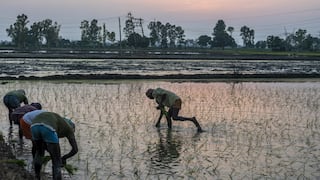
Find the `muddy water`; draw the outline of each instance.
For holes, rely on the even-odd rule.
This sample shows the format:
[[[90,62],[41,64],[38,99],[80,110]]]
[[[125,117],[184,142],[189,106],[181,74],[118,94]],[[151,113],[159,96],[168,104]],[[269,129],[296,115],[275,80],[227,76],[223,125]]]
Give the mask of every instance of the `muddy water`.
[[[76,136],[79,146],[79,153],[67,162],[78,168],[75,175],[69,176],[67,172],[63,172],[65,178],[70,179],[229,179],[320,179],[320,86],[320,82],[244,83],[176,83],[143,81],[121,82],[60,83],[19,81],[0,85],[0,95],[12,89],[25,89],[31,102],[41,102],[46,110],[52,111],[71,118],[76,122]],[[198,134],[192,123],[174,121],[172,130],[168,132],[165,120],[162,121],[160,130],[154,127],[159,112],[155,108],[155,103],[144,96],[147,88],[162,87],[176,92],[183,100],[181,115],[188,116],[196,116],[206,132]],[[28,162],[28,169],[32,169],[31,163],[30,142],[25,140],[23,145],[19,146],[17,139],[17,128],[13,127],[11,137],[5,136],[14,147],[18,156]],[[1,103],[1,117],[0,126],[5,135],[9,134],[7,118],[7,111]],[[62,154],[68,152],[70,147],[65,139],[61,139]],[[50,163],[45,170],[50,176]]]
[[[15,77],[20,75],[29,76],[43,76],[54,75],[77,74],[102,74],[106,73],[115,74],[129,74],[152,75],[185,74],[231,74],[235,73],[246,74],[259,74],[263,73],[268,74],[281,73],[299,73],[303,74],[316,73],[320,73],[320,61],[315,61],[305,60],[301,61],[297,60],[238,60],[195,60],[165,59],[49,59],[27,58],[0,58],[0,76],[11,76]]]

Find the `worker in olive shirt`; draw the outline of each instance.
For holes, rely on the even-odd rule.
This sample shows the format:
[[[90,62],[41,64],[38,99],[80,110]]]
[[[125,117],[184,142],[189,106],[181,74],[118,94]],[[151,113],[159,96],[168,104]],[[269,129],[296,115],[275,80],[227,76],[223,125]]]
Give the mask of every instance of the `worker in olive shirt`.
[[[198,122],[195,117],[190,118],[179,116],[178,115],[181,108],[182,102],[181,98],[174,93],[167,90],[160,88],[156,88],[158,89],[148,89],[146,93],[146,96],[151,99],[155,99],[157,104],[160,105],[156,108],[161,110],[160,116],[156,124],[156,128],[160,126],[160,121],[164,113],[166,116],[167,121],[168,125],[168,129],[172,127],[171,117],[173,120],[186,121],[192,121],[195,125],[197,128],[198,132],[203,132],[202,128]],[[164,107],[165,106],[169,108],[168,113],[165,112]]]
[[[25,91],[21,89],[17,90],[14,90],[9,92],[4,96],[3,101],[6,107],[8,108],[9,112],[9,119],[10,127],[12,127],[12,121],[11,115],[14,109],[20,107],[21,103],[28,104],[28,99],[27,99]]]
[[[36,116],[32,121],[31,128],[32,140],[34,141],[36,148],[35,146],[36,151],[34,161],[34,165],[36,176],[40,180],[40,173],[42,164],[42,160],[46,149],[49,153],[51,157],[52,163],[52,169],[53,179],[62,179],[61,170],[61,166],[66,164],[66,160],[71,157],[75,155],[78,151],[78,149],[74,134],[75,126],[73,122],[69,119],[64,118],[57,114],[52,112],[42,112]],[[60,147],[59,142],[59,138],[61,138],[65,136],[68,140],[72,148],[70,152],[65,155],[61,157]]]

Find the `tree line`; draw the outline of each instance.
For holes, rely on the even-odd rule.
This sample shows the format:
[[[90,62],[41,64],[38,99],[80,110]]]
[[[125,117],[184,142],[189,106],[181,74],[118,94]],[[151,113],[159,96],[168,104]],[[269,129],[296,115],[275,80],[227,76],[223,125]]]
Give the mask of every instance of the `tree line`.
[[[27,15],[23,14],[17,16],[16,22],[6,29],[7,34],[11,39],[11,45],[18,48],[23,49],[54,48],[101,48],[109,46],[116,47],[120,45],[123,47],[138,48],[154,47],[155,48],[179,48],[183,47],[212,48],[234,48],[238,47],[233,36],[234,27],[226,25],[222,19],[217,21],[214,27],[211,35],[201,35],[194,41],[186,39],[185,32],[181,26],[175,25],[168,22],[164,23],[157,21],[150,22],[147,26],[150,32],[148,37],[144,35],[143,24],[143,19],[135,17],[129,12],[125,21],[125,25],[122,30],[126,36],[123,40],[115,41],[116,33],[108,30],[106,24],[99,25],[98,20],[94,19],[90,21],[84,19],[80,25],[81,40],[77,41],[72,41],[62,38],[59,34],[61,26],[57,22],[53,22],[50,18],[39,22],[35,22],[30,26],[28,26],[29,22]],[[240,28],[240,33],[243,43],[243,47],[248,48],[270,49],[274,51],[315,51],[320,50],[320,38],[314,37],[307,33],[307,30],[299,29],[295,32],[290,34],[286,34],[285,39],[278,36],[270,35],[264,40],[255,42],[255,30],[245,25]]]

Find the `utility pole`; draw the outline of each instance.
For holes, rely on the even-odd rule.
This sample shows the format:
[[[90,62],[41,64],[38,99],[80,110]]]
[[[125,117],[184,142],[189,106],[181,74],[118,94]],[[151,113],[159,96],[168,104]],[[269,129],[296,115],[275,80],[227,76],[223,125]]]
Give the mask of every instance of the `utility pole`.
[[[131,33],[135,33],[135,28],[138,27],[141,29],[141,33],[144,38],[143,22],[143,19],[141,18],[137,18],[133,17],[132,13],[130,11],[127,16],[127,21],[131,23],[130,24],[132,23],[133,26],[131,30],[133,32],[128,32]]]
[[[119,49],[120,47],[119,51],[120,57],[122,54],[122,45],[121,32],[121,23],[120,16],[118,20],[119,22],[119,40],[120,38],[119,43]]]
[[[142,18],[135,18],[133,19],[137,22],[135,22],[136,26],[140,26],[142,32],[142,36],[144,37],[143,24],[142,26],[143,20]]]

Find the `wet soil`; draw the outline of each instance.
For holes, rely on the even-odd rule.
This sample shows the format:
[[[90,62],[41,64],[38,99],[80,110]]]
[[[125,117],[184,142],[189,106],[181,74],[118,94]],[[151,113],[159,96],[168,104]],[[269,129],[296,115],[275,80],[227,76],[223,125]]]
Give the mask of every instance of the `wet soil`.
[[[120,80],[143,79],[178,79],[182,80],[191,79],[199,80],[208,79],[216,80],[223,79],[229,79],[233,80],[244,79],[267,79],[282,78],[286,79],[291,78],[320,78],[320,61],[315,57],[263,56],[250,56],[250,58],[243,56],[205,56],[201,58],[195,55],[181,55],[169,57],[161,55],[156,57],[152,56],[122,57],[122,60],[118,57],[113,58],[108,55],[97,57],[92,54],[86,54],[74,56],[75,59],[62,54],[33,54],[23,55],[20,53],[7,53],[13,57],[1,57],[5,53],[0,53],[0,81],[1,80],[90,80],[94,79],[101,80]]]
[[[46,81],[51,80],[57,81],[61,80],[62,81],[69,80],[73,81],[98,80],[162,80],[177,81],[181,82],[186,81],[230,81],[234,82],[255,81],[287,81],[303,79],[302,80],[308,79],[308,81],[316,80],[320,79],[320,73],[313,73],[309,74],[299,73],[274,74],[269,74],[267,73],[265,74],[188,74],[182,74],[160,75],[153,75],[125,74],[67,74],[63,75],[37,76],[23,76],[21,75],[17,77],[0,77],[1,84],[5,84],[12,80],[42,80]]]
[[[2,136],[0,134],[0,179],[5,180],[32,180],[36,178],[29,172],[24,168],[23,163],[19,160],[16,159],[12,152],[11,147],[7,144],[6,143]]]
[[[178,51],[174,50],[143,50],[123,49],[122,51],[114,50],[107,51],[101,50],[95,50],[91,51],[87,50],[79,50],[81,51],[73,50],[51,50],[37,51],[25,50],[27,51],[19,50],[5,50],[0,52],[0,58],[48,58],[79,59],[196,59],[219,60],[272,60],[320,60],[320,55],[308,55],[298,54],[291,52],[281,54],[273,53],[275,54],[258,53],[244,54],[240,54],[236,51],[232,52],[214,51],[194,51],[182,50]]]
[[[316,79],[320,78],[320,73],[316,72],[317,73],[280,73],[276,74],[272,73],[256,74],[240,74],[236,73],[230,74],[181,74],[157,75],[126,74],[110,74],[106,73],[102,74],[73,74],[53,75],[37,77],[39,76],[25,76],[21,75],[17,76],[10,76],[0,77],[1,84],[7,83],[6,80],[93,80],[91,79],[100,80],[120,80],[143,79],[165,79],[172,80],[176,79],[181,81],[190,79],[199,80],[213,79],[217,80],[221,79],[226,80],[237,80],[248,79],[252,80],[271,79],[282,79],[303,78]],[[21,165],[17,161],[11,150],[11,146],[7,145],[2,136],[0,134],[0,179],[31,180],[35,177]],[[84,55],[79,57],[72,54],[65,55],[57,54],[52,54],[50,55],[21,53],[19,54],[11,53],[5,54],[1,53],[0,58],[30,58],[31,56],[34,58],[116,58],[125,58],[123,57],[109,56],[98,54]],[[275,60],[279,59],[301,60],[314,60],[316,61],[320,59],[319,57],[315,58],[298,57],[287,57],[253,56],[248,57],[228,56],[211,56],[207,59],[254,59],[252,60],[261,59],[271,59]],[[148,57],[146,58],[177,59],[175,58],[184,59],[197,59],[197,56],[184,56],[168,55],[166,56]],[[127,56],[126,58],[138,58],[133,56]],[[199,58],[204,59],[204,56]],[[87,68],[87,65],[82,65]]]

